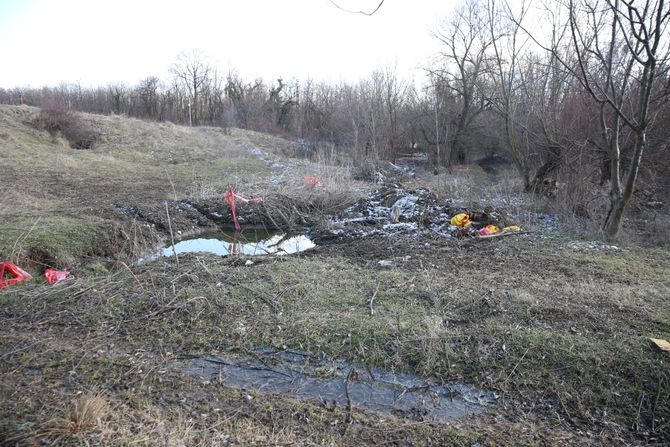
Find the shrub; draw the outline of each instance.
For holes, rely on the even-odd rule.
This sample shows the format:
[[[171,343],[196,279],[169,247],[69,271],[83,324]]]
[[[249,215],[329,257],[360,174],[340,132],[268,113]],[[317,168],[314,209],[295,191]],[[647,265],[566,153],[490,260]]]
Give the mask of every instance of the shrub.
[[[46,130],[55,138],[59,133],[68,141],[71,148],[76,149],[92,149],[97,141],[98,133],[82,120],[79,114],[63,107],[53,106],[51,107],[42,107],[38,120],[42,128]]]

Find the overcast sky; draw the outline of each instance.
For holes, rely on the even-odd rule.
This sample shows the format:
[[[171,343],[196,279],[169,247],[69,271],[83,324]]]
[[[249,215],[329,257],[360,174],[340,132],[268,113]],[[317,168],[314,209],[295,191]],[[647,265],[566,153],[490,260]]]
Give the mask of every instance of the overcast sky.
[[[386,0],[377,13],[370,17],[341,11],[328,0],[190,0],[186,1],[116,0],[0,0],[0,53],[2,60],[0,87],[57,85],[62,82],[78,82],[88,87],[118,82],[132,84],[152,74],[166,79],[170,66],[180,52],[198,49],[223,70],[234,69],[246,78],[262,77],[270,81],[278,77],[332,81],[354,81],[366,76],[379,67],[395,67],[400,77],[420,81],[423,75],[420,69],[439,48],[439,43],[431,34],[451,10],[455,0]],[[332,0],[343,8],[371,11],[379,4],[379,0]]]

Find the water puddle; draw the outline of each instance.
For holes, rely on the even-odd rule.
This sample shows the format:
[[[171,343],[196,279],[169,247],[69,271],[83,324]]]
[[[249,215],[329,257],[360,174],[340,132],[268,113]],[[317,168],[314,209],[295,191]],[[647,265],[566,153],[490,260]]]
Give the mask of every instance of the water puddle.
[[[462,384],[438,384],[407,374],[395,374],[386,370],[363,368],[344,361],[310,363],[309,356],[295,352],[284,352],[269,354],[265,352],[250,358],[228,354],[222,357],[201,357],[189,359],[175,367],[182,372],[209,380],[216,380],[228,387],[238,387],[251,392],[266,392],[282,394],[292,398],[320,402],[329,407],[337,406],[346,408],[350,405],[354,408],[419,420],[441,422],[472,414],[481,413],[496,404],[493,394]]]
[[[249,256],[271,254],[282,255],[300,252],[316,246],[306,235],[289,236],[285,234],[272,233],[262,230],[253,230],[236,233],[221,230],[209,233],[201,233],[189,238],[185,238],[180,241],[161,249],[152,259],[161,256],[173,256],[175,251],[179,254],[186,253],[209,253],[222,256],[235,255],[245,255]]]

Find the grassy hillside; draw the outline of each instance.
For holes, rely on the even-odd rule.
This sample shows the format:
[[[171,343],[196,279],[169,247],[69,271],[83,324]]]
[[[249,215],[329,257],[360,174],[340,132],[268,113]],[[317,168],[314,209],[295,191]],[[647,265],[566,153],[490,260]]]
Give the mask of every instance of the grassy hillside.
[[[0,257],[11,259],[33,270],[41,270],[45,261],[61,266],[79,264],[83,257],[110,256],[118,254],[129,245],[142,242],[135,227],[128,228],[128,218],[115,210],[119,207],[149,207],[153,214],[165,213],[162,205],[164,200],[177,201],[185,198],[216,199],[229,185],[246,194],[261,192],[266,195],[301,183],[300,171],[310,174],[338,175],[331,171],[322,174],[319,167],[294,161],[290,166],[274,162],[273,152],[285,151],[290,142],[249,131],[234,130],[228,135],[220,128],[191,128],[165,123],[150,122],[118,116],[82,115],[82,120],[98,133],[98,140],[93,150],[73,150],[62,137],[53,136],[39,127],[39,108],[0,105],[0,144],[5,162],[0,165],[0,177],[5,188],[0,199],[0,220],[4,224],[0,236]],[[152,238],[145,229],[140,229],[146,238]]]

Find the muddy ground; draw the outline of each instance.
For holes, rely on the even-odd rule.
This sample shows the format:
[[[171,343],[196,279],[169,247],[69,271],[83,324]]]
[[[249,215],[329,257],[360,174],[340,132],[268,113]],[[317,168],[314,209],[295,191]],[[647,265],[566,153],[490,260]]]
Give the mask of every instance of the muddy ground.
[[[93,123],[107,130],[107,145],[82,155],[65,148],[35,130],[19,125],[33,110],[0,109],[0,122],[17,147],[37,157],[32,164],[15,163],[11,172],[28,206],[20,211],[3,202],[4,236],[0,240],[1,256],[27,266],[36,279],[0,290],[0,319],[6,331],[0,341],[0,443],[4,445],[572,445],[666,445],[670,440],[670,373],[667,354],[657,349],[648,338],[670,338],[670,256],[666,250],[580,239],[560,231],[555,215],[529,205],[523,195],[486,176],[457,178],[410,175],[390,168],[364,182],[351,179],[356,176],[283,158],[271,149],[288,143],[257,134],[221,135],[217,131],[187,130],[109,117],[90,117]],[[216,256],[197,252],[136,263],[144,253],[196,232],[232,226],[232,215],[221,195],[229,185],[248,195],[263,194],[263,203],[239,205],[241,225],[310,235],[317,247],[288,256]],[[333,383],[346,395],[321,399],[233,380],[223,368],[217,374],[196,372],[190,362],[205,358],[226,363],[240,374],[293,375],[298,368],[310,383]],[[356,402],[362,391],[387,378],[412,377],[392,385],[398,398],[417,397],[411,407],[379,412]],[[490,396],[476,411],[446,419],[435,419],[427,402],[450,390],[449,400],[468,397],[456,383]],[[472,214],[475,226],[520,224],[526,232],[481,239],[450,225],[450,218],[463,211]],[[68,280],[51,286],[38,277],[46,264],[73,272]],[[311,188],[302,178],[317,171],[326,186]],[[304,359],[289,365],[281,360],[286,354]],[[31,176],[52,179],[40,185],[30,181]],[[81,181],[90,188],[59,187]],[[56,164],[44,148],[62,155]]]

